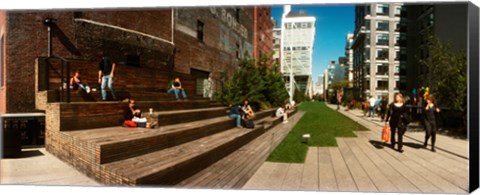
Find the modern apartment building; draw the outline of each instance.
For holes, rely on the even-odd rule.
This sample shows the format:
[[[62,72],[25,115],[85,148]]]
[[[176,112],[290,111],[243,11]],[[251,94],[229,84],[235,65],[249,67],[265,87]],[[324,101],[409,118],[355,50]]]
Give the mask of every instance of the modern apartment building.
[[[315,32],[315,17],[309,16],[303,11],[291,11],[289,6],[285,6],[282,18],[281,47],[281,72],[285,75],[287,82],[287,87],[292,97],[294,92],[293,87],[295,87],[309,96],[313,95],[312,68],[312,53],[314,44]]]
[[[347,65],[346,77],[349,82],[349,86],[352,87],[353,85],[353,51],[352,46],[354,39],[353,40],[354,36],[353,33],[348,33],[346,37],[345,56],[347,58],[346,67]]]
[[[355,25],[354,40],[352,45],[353,53],[353,87],[359,89],[360,93],[354,94],[357,98],[365,98],[371,96],[379,97],[382,96],[387,97],[391,101],[395,92],[406,91],[406,55],[407,51],[406,44],[406,24],[405,20],[406,12],[402,3],[372,3],[374,4],[357,5],[355,9]]]
[[[427,67],[421,64],[419,60],[425,60],[431,55],[427,47],[428,40],[428,36],[431,35],[437,38],[443,43],[447,43],[451,44],[454,50],[462,50],[467,51],[467,36],[468,28],[467,24],[468,14],[468,3],[456,3],[434,4],[430,4],[418,4],[406,5],[407,17],[409,22],[407,27],[408,31],[408,48],[407,59],[408,63],[407,74],[407,92],[410,94],[414,88],[419,88],[422,86],[430,86],[430,82],[432,82],[427,75],[428,71]]]

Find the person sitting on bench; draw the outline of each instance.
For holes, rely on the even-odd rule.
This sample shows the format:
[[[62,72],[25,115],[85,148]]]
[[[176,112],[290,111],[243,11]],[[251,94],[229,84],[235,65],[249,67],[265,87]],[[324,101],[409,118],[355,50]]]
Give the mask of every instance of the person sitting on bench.
[[[76,70],[74,75],[70,80],[70,87],[74,90],[82,89],[83,90],[87,93],[90,93],[90,87],[88,85],[84,84],[80,78],[80,71],[78,70]]]
[[[279,107],[276,111],[275,116],[277,117],[281,117],[282,115],[283,119],[283,123],[288,123],[288,114],[286,113],[284,108],[283,107]]]
[[[241,108],[243,113],[242,115],[242,119],[246,120],[255,116],[255,114],[252,109],[250,105],[249,104],[249,100],[247,99],[246,98],[243,102],[243,104]]]
[[[183,90],[182,85],[179,77],[177,77],[169,83],[169,87],[167,93],[174,93],[177,100],[179,100],[179,92],[181,92],[184,99],[187,99],[187,96],[184,89]]]
[[[127,108],[126,108],[124,112],[125,120],[122,126],[125,127],[137,127],[137,122],[133,119],[137,119],[141,117],[141,112],[135,105],[135,101],[132,99],[131,99],[127,102],[129,103]]]
[[[140,118],[141,116],[141,110],[136,107],[135,104],[135,100],[130,98],[128,107],[125,111],[125,120],[131,120],[135,117]]]

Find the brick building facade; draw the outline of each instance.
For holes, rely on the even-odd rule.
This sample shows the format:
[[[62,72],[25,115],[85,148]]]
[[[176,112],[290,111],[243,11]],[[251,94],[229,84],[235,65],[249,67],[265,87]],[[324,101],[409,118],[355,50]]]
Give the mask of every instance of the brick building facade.
[[[96,66],[99,54],[106,53],[115,61],[120,64],[133,63],[138,66],[189,74],[199,77],[199,83],[206,78],[211,78],[215,89],[221,84],[222,71],[230,76],[237,69],[238,59],[245,57],[252,57],[254,48],[252,41],[254,36],[253,15],[253,8],[188,8],[131,10],[59,11],[37,12],[0,12],[0,36],[3,44],[1,48],[1,73],[3,82],[0,88],[0,113],[10,113],[35,112],[35,58],[48,56],[47,28],[43,22],[45,18],[52,18],[56,20],[52,28],[52,53],[69,59],[92,61],[92,66]]]
[[[273,47],[273,26],[271,16],[271,7],[254,7],[254,41],[253,39],[254,46],[254,59],[258,59],[262,56],[266,56],[270,57],[272,55]]]

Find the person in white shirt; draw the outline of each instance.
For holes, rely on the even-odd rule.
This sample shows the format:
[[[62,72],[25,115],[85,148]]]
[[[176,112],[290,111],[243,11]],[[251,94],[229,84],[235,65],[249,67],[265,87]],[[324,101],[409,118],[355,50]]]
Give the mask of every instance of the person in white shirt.
[[[375,113],[376,98],[372,96],[369,100],[369,117],[374,117]]]
[[[288,123],[288,114],[286,113],[284,108],[283,107],[279,107],[276,111],[275,116],[278,117],[283,116],[283,123]]]

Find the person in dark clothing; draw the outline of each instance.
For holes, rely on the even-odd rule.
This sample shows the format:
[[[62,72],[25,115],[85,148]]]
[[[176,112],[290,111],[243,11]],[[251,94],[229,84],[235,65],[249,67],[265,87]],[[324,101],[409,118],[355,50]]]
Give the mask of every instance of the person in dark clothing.
[[[182,85],[179,77],[177,77],[169,83],[169,87],[167,91],[167,93],[174,93],[177,100],[179,100],[179,93],[182,93],[183,98],[186,99],[187,99],[187,96],[184,89],[183,90]]]
[[[132,99],[130,99],[129,102],[129,104],[125,111],[125,120],[131,120],[135,117],[141,118],[141,113],[140,109],[138,109],[135,105],[135,101]]]
[[[103,56],[101,61],[100,61],[98,65],[99,69],[98,77],[98,81],[101,85],[102,101],[106,101],[107,97],[107,93],[106,90],[107,84],[111,92],[113,100],[116,100],[115,91],[114,93],[113,85],[115,68],[116,64],[110,60],[108,56]]]
[[[234,106],[230,109],[229,114],[229,118],[230,118],[234,119],[237,127],[240,128],[244,128],[241,125],[241,121],[242,113],[241,109],[242,109],[240,105],[235,105],[237,106]]]
[[[381,121],[384,121],[385,119],[386,112],[387,108],[387,103],[388,105],[386,98],[384,97],[383,96],[380,102],[380,113]]]
[[[405,132],[406,128],[406,125],[405,125],[403,120],[401,119],[403,118],[405,113],[406,113],[406,109],[403,96],[401,93],[396,93],[394,102],[390,104],[388,113],[385,122],[387,124],[389,124],[391,131],[391,147],[394,148],[396,143],[395,136],[396,132],[398,136],[398,151],[402,153],[403,151],[402,146],[403,148],[403,136]]]
[[[426,148],[427,147],[429,138],[431,137],[431,151],[433,152],[437,151],[435,149],[436,133],[438,125],[437,124],[437,120],[436,113],[440,113],[440,109],[435,104],[435,99],[433,95],[428,95],[426,100],[427,104],[424,108],[424,124],[426,133],[425,138],[424,147]]]

